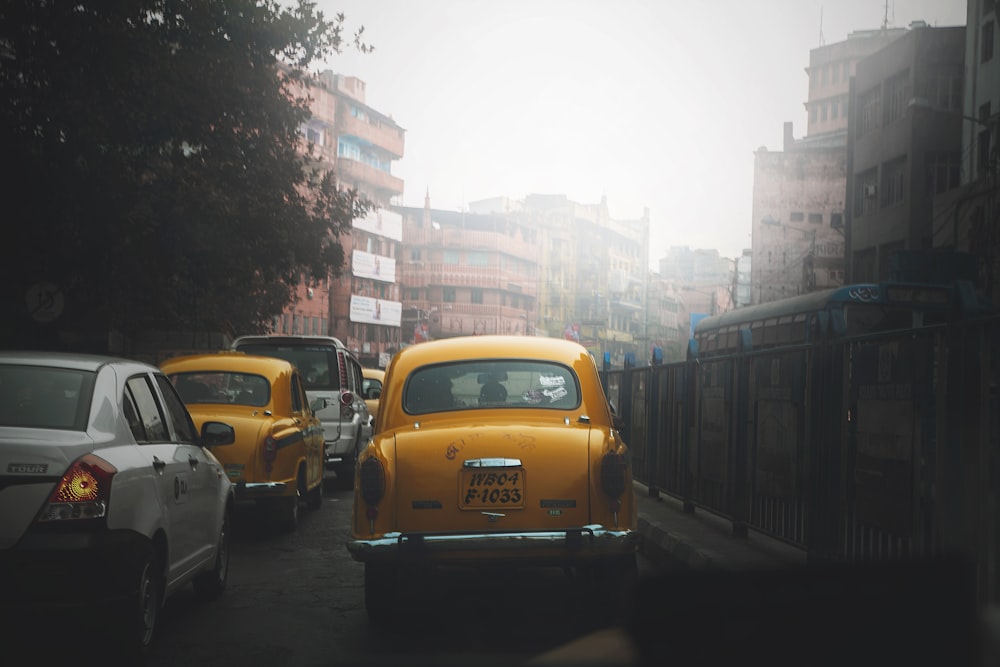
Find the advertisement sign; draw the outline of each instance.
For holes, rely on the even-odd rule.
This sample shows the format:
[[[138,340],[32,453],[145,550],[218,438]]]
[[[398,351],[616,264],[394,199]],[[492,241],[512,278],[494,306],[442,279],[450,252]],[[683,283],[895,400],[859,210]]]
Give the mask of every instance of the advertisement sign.
[[[395,259],[373,254],[358,250],[354,250],[352,256],[352,275],[391,283],[395,283]]]
[[[385,209],[376,209],[363,218],[355,219],[352,224],[356,228],[400,242],[402,241],[402,215]]]
[[[351,295],[350,318],[352,322],[376,324],[399,327],[401,323],[402,302],[386,300],[356,295]]]

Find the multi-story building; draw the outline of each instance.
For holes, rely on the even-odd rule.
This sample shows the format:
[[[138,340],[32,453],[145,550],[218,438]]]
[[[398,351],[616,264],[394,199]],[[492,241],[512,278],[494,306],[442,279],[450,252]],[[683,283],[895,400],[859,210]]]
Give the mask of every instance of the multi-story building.
[[[807,136],[796,141],[791,123],[785,123],[782,151],[770,151],[763,147],[755,153],[754,193],[752,227],[752,266],[750,274],[750,303],[762,303],[843,283],[845,276],[845,201],[847,169],[847,130],[850,111],[850,82],[859,61],[906,34],[908,29],[884,27],[880,30],[854,31],[846,40],[812,49],[808,67]]]
[[[429,193],[422,208],[397,207],[393,209],[401,216],[405,255],[401,261],[403,345],[430,339],[489,334],[534,335],[537,318],[537,300],[539,239],[536,228],[514,217],[500,214],[431,210]]]
[[[964,258],[980,277],[979,285],[994,303],[1000,305],[1000,290],[996,286],[1000,272],[1000,231],[997,180],[997,132],[1000,119],[1000,50],[995,49],[999,24],[995,0],[968,0],[965,35],[964,72],[956,72],[953,67],[926,73],[922,89],[914,97],[914,121],[933,126],[950,138],[960,135],[959,142],[935,156],[928,166],[928,194],[933,197],[932,245],[937,255]]]
[[[922,108],[920,100],[943,87],[951,91],[963,75],[966,27],[916,27],[858,64],[851,86],[852,111],[849,120],[847,199],[850,203],[846,234],[850,282],[883,281],[892,278],[902,258],[932,249],[936,227],[940,225],[933,215],[935,192],[957,186],[957,166],[960,160],[961,116],[951,119]]]
[[[312,152],[313,165],[321,169],[333,169],[340,187],[354,189],[376,207],[366,218],[354,220],[350,232],[340,238],[345,256],[344,271],[338,276],[299,287],[299,300],[275,322],[275,330],[284,333],[333,335],[349,346],[366,366],[382,367],[400,346],[402,305],[396,266],[402,244],[402,220],[390,207],[403,194],[403,181],[392,174],[392,166],[404,153],[404,130],[389,116],[367,105],[365,101],[365,83],[358,78],[325,71],[302,83],[302,92],[310,97],[312,116],[303,126],[302,132]]]

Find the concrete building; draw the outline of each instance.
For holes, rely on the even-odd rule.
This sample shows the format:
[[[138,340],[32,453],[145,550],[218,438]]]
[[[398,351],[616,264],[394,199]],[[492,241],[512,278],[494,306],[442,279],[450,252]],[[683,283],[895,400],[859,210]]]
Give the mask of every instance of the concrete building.
[[[275,331],[283,333],[332,335],[340,339],[357,354],[364,365],[382,368],[400,345],[402,304],[395,265],[401,252],[402,220],[390,207],[403,193],[403,181],[392,174],[392,165],[404,154],[404,130],[389,116],[367,105],[365,99],[365,83],[358,78],[325,71],[304,82],[299,92],[310,96],[312,116],[301,129],[312,153],[313,163],[318,169],[334,169],[339,187],[353,188],[377,207],[367,217],[354,220],[350,232],[341,238],[346,263],[342,275],[300,287],[298,301],[275,322]]]
[[[898,273],[904,258],[931,250],[935,238],[934,199],[936,190],[950,190],[960,156],[962,118],[950,118],[922,109],[919,100],[944,88],[952,92],[962,76],[965,57],[965,27],[934,28],[916,25],[905,35],[858,63],[851,85],[851,109],[848,132],[847,230],[848,276],[851,283],[915,277]]]
[[[754,195],[752,219],[752,267],[750,272],[749,303],[761,303],[841,284],[845,278],[845,201],[847,165],[847,130],[850,111],[850,82],[859,61],[906,34],[908,29],[883,27],[883,29],[851,32],[846,40],[812,49],[808,66],[807,131],[802,139],[794,139],[792,123],[785,123],[782,151],[770,151],[763,146],[755,154]]]
[[[932,245],[935,255],[952,258],[955,265],[961,261],[985,295],[1000,306],[1000,291],[996,286],[1000,272],[1000,225],[998,221],[996,174],[997,129],[1000,118],[1000,51],[996,51],[998,24],[995,0],[968,0],[963,73],[950,69],[927,78],[924,88],[915,95],[913,103],[914,122],[924,123],[952,139],[961,138],[928,166],[929,195],[933,197]]]
[[[513,215],[448,211],[431,209],[429,193],[423,208],[395,207],[394,211],[401,215],[404,255],[401,260],[402,310],[403,345],[441,338],[491,334],[534,335],[537,318],[537,302],[539,238],[538,231]]]

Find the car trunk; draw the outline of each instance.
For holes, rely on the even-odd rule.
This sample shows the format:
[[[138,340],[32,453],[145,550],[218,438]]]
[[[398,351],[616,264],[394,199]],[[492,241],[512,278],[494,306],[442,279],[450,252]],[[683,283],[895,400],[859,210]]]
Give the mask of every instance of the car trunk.
[[[535,420],[529,425],[513,420],[468,428],[460,436],[444,424],[396,434],[395,456],[398,528],[401,532],[550,530],[587,524],[589,515],[589,425],[559,421],[541,425]]]
[[[4,434],[0,440],[0,468],[9,476],[9,481],[0,487],[0,549],[11,548],[34,521],[43,505],[55,489],[61,478],[74,460],[94,450],[94,442],[83,433],[75,431],[36,429],[23,429],[12,427],[3,429]]]

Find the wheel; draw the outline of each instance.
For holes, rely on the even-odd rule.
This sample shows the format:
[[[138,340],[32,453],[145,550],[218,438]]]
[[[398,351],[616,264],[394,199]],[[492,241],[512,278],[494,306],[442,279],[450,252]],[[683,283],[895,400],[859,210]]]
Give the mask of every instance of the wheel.
[[[380,563],[365,563],[365,601],[366,611],[370,622],[374,624],[382,624],[391,621],[397,609],[398,595],[398,567],[392,564]]]
[[[157,623],[162,606],[164,589],[163,578],[158,559],[150,545],[139,563],[137,570],[138,577],[136,588],[128,599],[124,601],[117,611],[119,622],[110,626],[116,634],[113,640],[120,652],[124,662],[140,662],[149,654],[156,637]]]
[[[308,509],[313,510],[317,510],[321,507],[323,500],[323,484],[319,482],[312,490],[308,491],[306,496]]]
[[[230,554],[230,525],[231,509],[227,506],[225,510],[218,540],[217,554],[214,566],[211,570],[198,575],[193,581],[194,593],[203,600],[209,600],[217,598],[225,589],[227,583]]]

